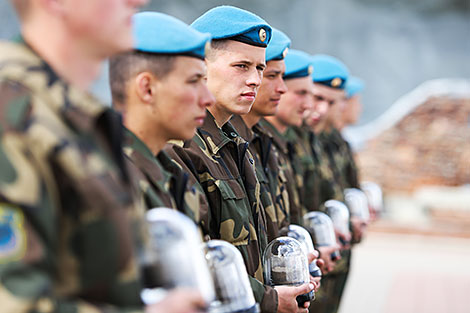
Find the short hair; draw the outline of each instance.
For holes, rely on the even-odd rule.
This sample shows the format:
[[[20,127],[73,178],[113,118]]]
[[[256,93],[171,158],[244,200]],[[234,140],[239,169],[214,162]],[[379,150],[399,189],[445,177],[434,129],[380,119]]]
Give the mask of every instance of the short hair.
[[[149,72],[156,76],[159,79],[164,79],[173,69],[175,57],[174,55],[162,54],[156,54],[139,51],[134,50],[116,55],[110,58],[109,63],[109,78],[112,96],[113,106],[120,106],[125,105],[127,99],[126,88],[127,82],[138,74],[144,72]]]
[[[213,60],[213,57],[214,59],[216,53],[215,50],[223,50],[227,47],[229,39],[215,39],[210,42],[210,45],[208,49],[207,48],[205,54],[206,52],[205,58],[209,60]]]

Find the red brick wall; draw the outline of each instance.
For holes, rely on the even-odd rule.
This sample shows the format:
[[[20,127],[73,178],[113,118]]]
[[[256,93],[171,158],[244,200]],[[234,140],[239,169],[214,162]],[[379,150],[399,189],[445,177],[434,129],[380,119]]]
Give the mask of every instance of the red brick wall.
[[[411,192],[423,185],[457,186],[470,183],[470,99],[451,99],[450,98],[431,98],[417,108],[392,127],[368,142],[365,148],[357,154],[357,160],[363,180],[372,180],[381,184],[385,191],[400,191]]]

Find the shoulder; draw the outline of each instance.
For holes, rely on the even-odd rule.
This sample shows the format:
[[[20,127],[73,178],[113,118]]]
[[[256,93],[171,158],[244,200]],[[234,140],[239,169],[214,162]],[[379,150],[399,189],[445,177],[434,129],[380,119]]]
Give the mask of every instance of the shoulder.
[[[30,90],[19,82],[0,78],[0,130],[0,134],[11,130],[20,131],[26,128],[31,117],[32,113],[32,95]]]

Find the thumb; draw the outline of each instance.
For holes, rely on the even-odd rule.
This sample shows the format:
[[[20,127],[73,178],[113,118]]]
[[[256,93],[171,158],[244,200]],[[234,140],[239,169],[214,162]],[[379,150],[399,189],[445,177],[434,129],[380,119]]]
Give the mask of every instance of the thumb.
[[[314,289],[314,285],[310,283],[306,284],[304,284],[300,286],[296,287],[293,288],[295,288],[295,292],[294,290],[296,296],[308,293]]]

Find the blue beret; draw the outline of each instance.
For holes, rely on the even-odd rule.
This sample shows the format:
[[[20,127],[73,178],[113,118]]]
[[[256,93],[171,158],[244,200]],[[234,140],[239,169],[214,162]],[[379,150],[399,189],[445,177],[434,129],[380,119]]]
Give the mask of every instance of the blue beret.
[[[187,55],[204,59],[205,54],[205,45],[210,39],[210,34],[204,34],[193,29],[183,22],[171,16],[162,13],[154,12],[143,12],[133,15],[134,49],[140,51],[159,54],[164,54]]]
[[[284,60],[286,68],[285,73],[283,77],[284,79],[288,79],[304,77],[310,76],[312,73],[314,68],[312,65],[312,59],[310,55],[302,51],[291,49],[287,54]]]
[[[219,6],[209,10],[194,21],[191,25],[193,28],[201,32],[209,32],[214,40],[221,39],[229,39],[238,41],[255,46],[266,47],[270,41],[272,30],[270,26],[260,17],[248,11],[231,6]]]
[[[347,98],[350,98],[356,94],[360,92],[364,89],[364,81],[357,77],[352,76],[348,78],[345,89]]]
[[[318,54],[312,57],[315,70],[313,77],[313,81],[316,83],[325,85],[331,88],[344,89],[347,80],[349,76],[349,71],[343,62],[331,56]]]
[[[272,37],[270,42],[266,49],[266,61],[277,60],[283,60],[286,56],[288,49],[291,45],[291,41],[287,35],[277,29],[273,28],[272,31]]]

